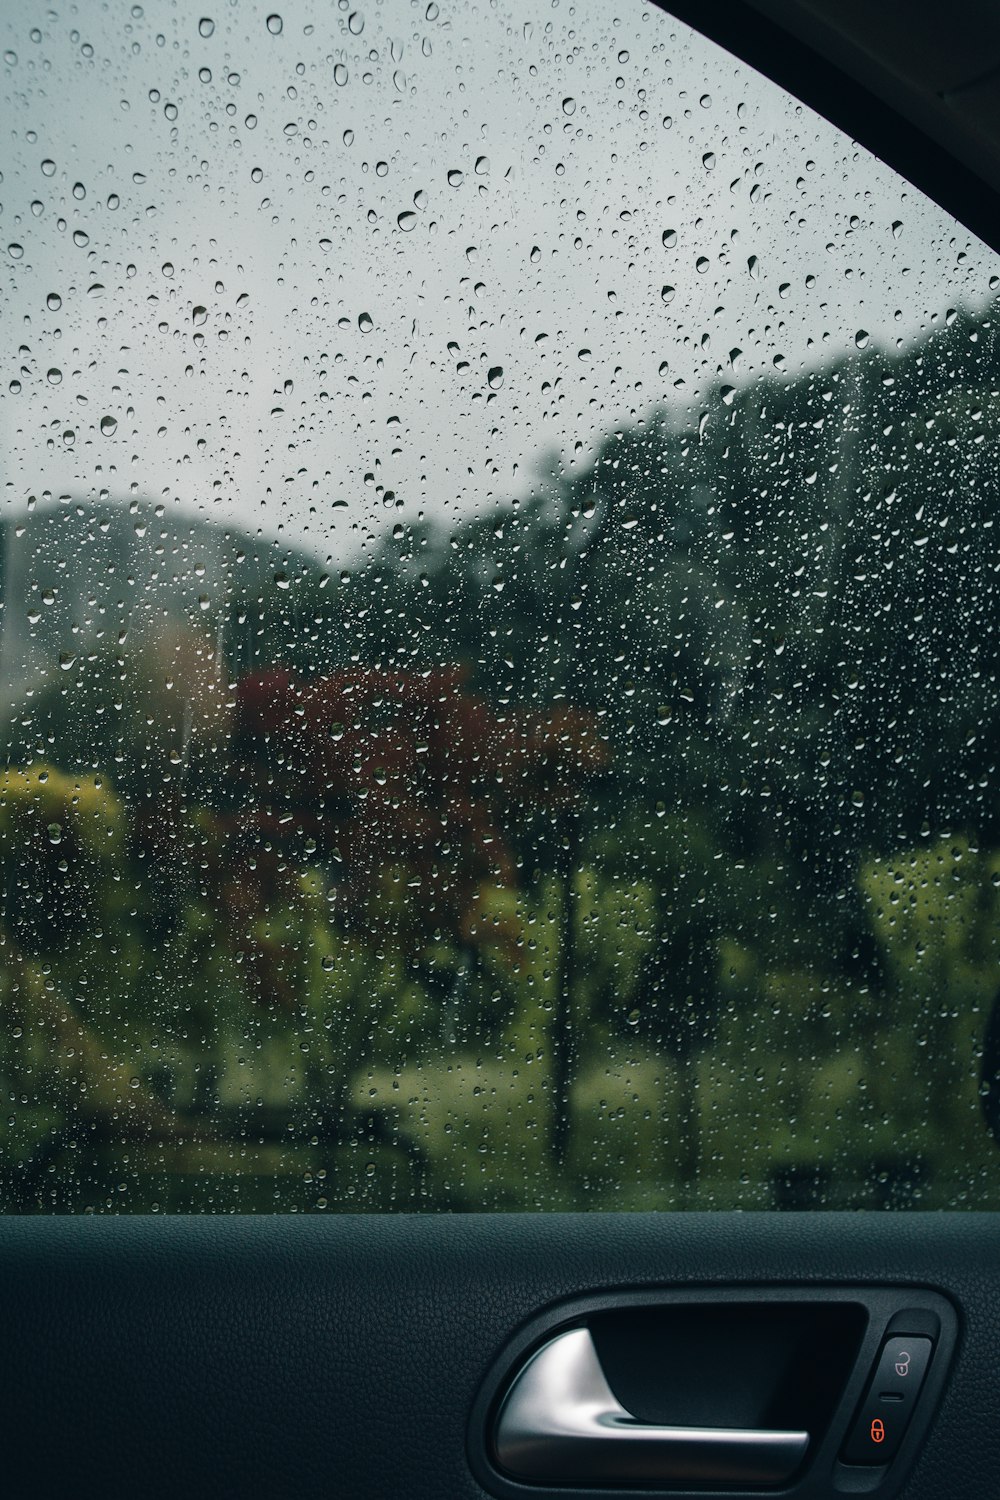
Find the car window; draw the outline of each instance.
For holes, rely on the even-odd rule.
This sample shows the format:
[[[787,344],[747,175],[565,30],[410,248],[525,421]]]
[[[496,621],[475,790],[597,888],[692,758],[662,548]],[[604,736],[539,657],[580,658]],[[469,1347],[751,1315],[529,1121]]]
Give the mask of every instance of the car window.
[[[10,0],[2,12],[3,511],[0,515],[0,815],[3,1207],[10,1212],[996,1207],[996,1154],[981,1107],[996,1085],[983,1053],[1000,974],[996,511],[1000,424],[996,256],[876,159],[746,67],[648,4],[501,0],[71,6]]]

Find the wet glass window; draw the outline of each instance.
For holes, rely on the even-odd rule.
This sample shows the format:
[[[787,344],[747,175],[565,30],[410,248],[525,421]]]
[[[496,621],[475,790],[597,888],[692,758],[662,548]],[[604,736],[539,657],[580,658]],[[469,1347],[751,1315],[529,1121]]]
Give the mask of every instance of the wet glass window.
[[[2,31],[0,655],[0,1206],[11,1212],[1000,1207],[1000,953],[998,494],[1000,419],[999,260],[902,179],[783,92],[649,4],[598,0],[309,0],[47,7],[7,0]]]

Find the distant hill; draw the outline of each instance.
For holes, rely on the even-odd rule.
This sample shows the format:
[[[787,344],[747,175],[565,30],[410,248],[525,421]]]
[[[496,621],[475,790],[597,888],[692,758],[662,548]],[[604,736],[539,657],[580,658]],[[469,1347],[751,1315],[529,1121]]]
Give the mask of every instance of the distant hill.
[[[59,665],[89,652],[107,653],[124,638],[133,650],[166,625],[189,623],[216,633],[225,630],[233,600],[248,604],[272,596],[281,582],[320,573],[315,557],[282,543],[251,535],[230,524],[217,524],[160,503],[71,499],[0,519],[0,712],[34,683],[46,680]]]

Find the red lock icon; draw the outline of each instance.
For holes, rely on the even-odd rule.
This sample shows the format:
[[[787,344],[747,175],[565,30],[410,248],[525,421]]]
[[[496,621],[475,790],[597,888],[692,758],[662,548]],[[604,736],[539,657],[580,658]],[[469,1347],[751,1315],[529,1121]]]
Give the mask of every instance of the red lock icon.
[[[877,1418],[872,1420],[870,1430],[871,1439],[874,1443],[878,1444],[883,1442],[885,1437],[885,1430],[882,1420]]]

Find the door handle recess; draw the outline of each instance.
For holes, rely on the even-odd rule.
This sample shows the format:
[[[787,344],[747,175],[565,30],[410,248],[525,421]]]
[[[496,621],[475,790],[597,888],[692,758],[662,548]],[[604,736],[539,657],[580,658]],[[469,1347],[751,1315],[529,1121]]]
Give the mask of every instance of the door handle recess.
[[[538,1350],[518,1374],[502,1403],[494,1433],[497,1463],[511,1476],[523,1481],[552,1485],[615,1486],[640,1482],[670,1482],[779,1485],[788,1480],[803,1459],[809,1443],[808,1432],[796,1431],[664,1426],[639,1422],[618,1402],[607,1383],[589,1330],[581,1327],[561,1333]]]

